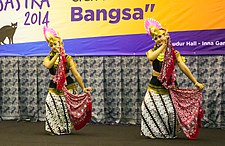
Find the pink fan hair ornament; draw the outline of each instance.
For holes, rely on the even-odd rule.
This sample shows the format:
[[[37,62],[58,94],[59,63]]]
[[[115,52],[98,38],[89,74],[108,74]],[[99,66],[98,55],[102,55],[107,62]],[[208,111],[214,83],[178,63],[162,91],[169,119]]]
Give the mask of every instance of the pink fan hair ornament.
[[[144,28],[145,26],[146,31],[150,36],[151,34],[151,33],[149,29],[152,27],[154,28],[154,27],[158,29],[161,29],[162,27],[160,23],[158,21],[151,18],[147,18],[144,23]]]
[[[60,38],[58,35],[58,33],[52,28],[50,28],[46,26],[44,26],[43,30],[46,41],[48,42],[51,37],[55,37]]]

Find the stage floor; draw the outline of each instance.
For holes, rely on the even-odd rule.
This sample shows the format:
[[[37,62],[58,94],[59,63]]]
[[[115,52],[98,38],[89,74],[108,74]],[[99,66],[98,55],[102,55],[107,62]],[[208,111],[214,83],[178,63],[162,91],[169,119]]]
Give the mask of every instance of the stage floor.
[[[31,122],[19,121],[21,122],[13,121],[0,121],[0,146],[225,146],[225,130],[220,129],[216,129],[202,128],[197,139],[195,140],[188,140],[181,132],[177,139],[172,139],[168,140],[164,139],[150,139],[140,136],[140,126],[131,126],[119,125],[121,126],[89,124],[85,127],[79,131],[73,131],[71,135],[57,136],[52,136],[45,133],[44,128],[44,122]]]

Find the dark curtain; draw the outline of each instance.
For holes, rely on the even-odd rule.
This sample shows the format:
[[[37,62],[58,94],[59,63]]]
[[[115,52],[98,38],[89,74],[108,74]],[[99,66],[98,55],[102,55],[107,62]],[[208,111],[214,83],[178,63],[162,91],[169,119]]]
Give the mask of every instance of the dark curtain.
[[[74,61],[76,61],[78,70],[83,78],[85,85],[93,87],[92,97],[93,107],[92,123],[117,124],[140,124],[140,112],[141,103],[145,94],[149,80],[151,76],[152,67],[148,62],[145,56],[106,56],[104,57],[73,57]],[[42,62],[45,57],[0,57],[0,115],[3,120],[20,120],[41,121],[45,121],[45,98],[47,94],[48,82],[50,78],[48,71],[43,67]],[[225,128],[225,65],[225,56],[185,56],[187,60],[186,64],[190,69],[199,82],[205,83],[203,104],[204,116],[202,123],[204,127],[221,128]],[[176,67],[178,84],[183,87],[194,87],[193,83]]]

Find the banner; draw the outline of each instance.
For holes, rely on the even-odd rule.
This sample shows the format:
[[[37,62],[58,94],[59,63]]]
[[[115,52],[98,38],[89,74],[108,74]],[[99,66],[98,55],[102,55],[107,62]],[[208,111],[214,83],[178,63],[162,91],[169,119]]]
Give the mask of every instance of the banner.
[[[75,56],[134,55],[144,55],[149,49],[153,47],[154,43],[149,35],[145,32],[144,25],[144,19],[151,18],[158,20],[164,28],[168,29],[171,36],[174,47],[184,55],[208,55],[225,54],[225,17],[224,0],[200,0],[196,1],[192,0],[187,1],[181,0],[173,0],[169,1],[163,0],[74,0],[68,0],[64,1],[60,0],[0,0],[0,56],[44,56],[48,54],[50,49],[45,41],[43,33],[43,26],[48,26],[57,30],[64,41],[66,53]]]

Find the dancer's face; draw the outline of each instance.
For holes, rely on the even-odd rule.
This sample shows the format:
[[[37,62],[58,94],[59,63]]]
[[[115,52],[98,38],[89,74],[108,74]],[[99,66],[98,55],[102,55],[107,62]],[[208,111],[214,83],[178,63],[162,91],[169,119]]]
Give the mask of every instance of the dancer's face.
[[[63,43],[61,39],[62,38],[53,38],[49,43],[49,47],[51,48],[53,52],[59,52],[60,48],[63,47]]]
[[[166,32],[163,30],[159,30],[159,33],[153,36],[152,35],[152,40],[154,40],[157,45],[163,45],[161,44],[165,43],[165,41],[166,41],[168,37],[166,36],[168,36]]]

